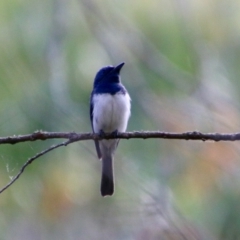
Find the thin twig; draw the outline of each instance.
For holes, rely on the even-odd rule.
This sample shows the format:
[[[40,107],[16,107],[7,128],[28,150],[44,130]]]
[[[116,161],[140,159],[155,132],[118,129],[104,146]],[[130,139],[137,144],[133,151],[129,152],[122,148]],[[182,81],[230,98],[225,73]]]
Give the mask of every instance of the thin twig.
[[[34,156],[28,159],[25,163],[21,168],[17,175],[11,179],[11,181],[5,186],[1,189],[0,190],[0,194],[12,185],[22,174],[27,166],[29,165],[35,160],[45,154],[53,150],[62,146],[65,146],[72,142],[73,141],[70,140],[66,141],[62,143],[55,145],[54,145],[47,149],[43,151],[38,153]]]

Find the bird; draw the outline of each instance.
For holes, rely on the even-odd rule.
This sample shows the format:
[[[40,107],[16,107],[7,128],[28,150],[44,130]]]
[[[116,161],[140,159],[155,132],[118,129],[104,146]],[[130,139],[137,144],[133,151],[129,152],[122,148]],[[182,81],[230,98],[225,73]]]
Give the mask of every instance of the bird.
[[[125,63],[123,62],[116,66],[107,66],[100,69],[96,75],[94,81],[90,99],[90,116],[93,133],[96,133],[103,137],[107,133],[112,133],[117,136],[117,132],[125,132],[131,112],[131,99],[125,87],[121,82],[120,72]],[[113,195],[114,191],[113,157],[118,145],[120,139],[103,139],[101,140],[95,140],[95,145],[98,158],[102,161],[101,193],[102,196],[109,196]]]

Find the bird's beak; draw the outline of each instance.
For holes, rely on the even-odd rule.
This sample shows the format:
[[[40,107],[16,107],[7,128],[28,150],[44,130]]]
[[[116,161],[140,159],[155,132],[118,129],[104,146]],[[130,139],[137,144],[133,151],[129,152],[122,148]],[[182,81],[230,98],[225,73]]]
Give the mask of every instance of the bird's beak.
[[[115,67],[113,71],[118,74],[119,74],[121,69],[125,63],[124,62]]]

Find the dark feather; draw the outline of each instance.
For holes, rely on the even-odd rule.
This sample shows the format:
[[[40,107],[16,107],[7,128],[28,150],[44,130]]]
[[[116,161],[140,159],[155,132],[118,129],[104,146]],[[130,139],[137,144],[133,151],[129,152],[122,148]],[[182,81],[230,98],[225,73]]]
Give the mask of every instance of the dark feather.
[[[90,114],[91,124],[93,132],[94,132],[93,123],[93,100],[92,102],[93,96],[93,92],[91,93],[90,104]],[[98,140],[94,140],[95,145],[98,157],[100,160],[102,157],[102,156],[99,145],[99,141]]]

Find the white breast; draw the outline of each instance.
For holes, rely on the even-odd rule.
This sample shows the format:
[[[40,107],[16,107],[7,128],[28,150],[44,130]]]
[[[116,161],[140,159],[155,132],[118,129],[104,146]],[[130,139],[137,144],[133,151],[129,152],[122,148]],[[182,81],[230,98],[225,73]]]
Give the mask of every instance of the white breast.
[[[109,94],[98,94],[94,95],[93,100],[94,107],[93,112],[93,124],[94,132],[98,133],[101,129],[102,130],[106,133],[110,133],[116,130],[120,132],[124,132],[126,130],[129,117],[130,117],[130,98],[128,94],[119,94],[121,93],[113,95]]]

